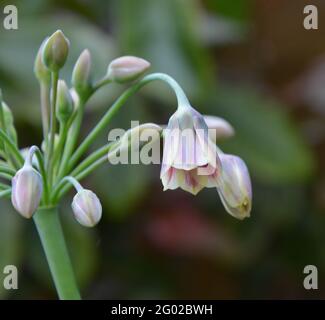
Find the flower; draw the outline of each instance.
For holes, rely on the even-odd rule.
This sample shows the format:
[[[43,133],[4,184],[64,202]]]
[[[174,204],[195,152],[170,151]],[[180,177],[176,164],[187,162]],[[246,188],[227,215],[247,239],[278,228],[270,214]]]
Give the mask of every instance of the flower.
[[[248,170],[243,160],[237,156],[225,154],[220,154],[219,156],[222,167],[221,174],[218,180],[218,185],[217,189],[222,202],[227,212],[236,218],[243,219],[250,216],[250,212],[252,207],[252,191],[251,182]]]
[[[26,158],[24,166],[16,173],[12,180],[12,193],[11,197],[13,206],[23,217],[30,219],[39,206],[42,194],[43,187],[41,175],[32,167],[32,159],[35,148],[34,146],[29,150],[29,154]]]
[[[119,83],[123,83],[132,81],[140,77],[150,67],[150,63],[144,59],[132,56],[124,56],[115,59],[109,64],[107,74],[107,78],[111,79],[111,80]]]
[[[90,190],[84,189],[80,189],[74,197],[72,204],[72,209],[74,213],[74,216],[79,223],[84,226],[88,227],[92,227],[96,225],[100,221],[102,214],[102,207],[100,201],[96,195]]]
[[[163,159],[160,176],[165,190],[170,189],[175,189],[179,187],[195,195],[205,187],[216,187],[220,169],[220,162],[217,153],[216,147],[209,137],[208,127],[202,115],[189,105],[180,105],[177,110],[171,117],[167,127],[164,131],[164,150]]]

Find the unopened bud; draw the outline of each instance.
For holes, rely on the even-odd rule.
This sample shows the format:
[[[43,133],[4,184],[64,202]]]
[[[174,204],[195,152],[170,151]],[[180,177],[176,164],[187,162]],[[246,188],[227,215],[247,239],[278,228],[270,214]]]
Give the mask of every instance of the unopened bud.
[[[30,219],[39,206],[42,194],[42,190],[43,188],[41,175],[32,167],[32,159],[34,151],[32,146],[29,152],[24,165],[15,175],[12,180],[12,203],[14,207],[23,217]]]
[[[3,101],[1,102],[0,100],[1,105],[0,106],[2,108],[4,124],[6,128],[6,131],[8,135],[12,142],[17,143],[17,135],[16,130],[14,124],[14,118],[11,110],[7,104]]]
[[[96,225],[100,221],[102,214],[102,207],[100,201],[96,195],[96,194],[89,190],[82,189],[77,192],[73,199],[72,207],[76,220],[82,225],[88,227],[92,227]]]
[[[48,38],[46,38],[41,45],[36,56],[34,64],[34,72],[36,77],[39,81],[44,83],[49,84],[51,79],[51,73],[49,69],[45,66],[42,60],[42,54],[44,45],[46,42]]]
[[[252,193],[251,182],[248,170],[243,160],[236,156],[224,154],[219,155],[222,169],[220,178],[218,180],[218,185],[217,189],[223,204],[228,213],[237,218],[242,220],[243,219],[250,216],[250,213],[252,205]]]
[[[66,122],[70,117],[73,112],[74,107],[73,104],[73,100],[70,94],[70,92],[64,80],[59,80],[58,83],[57,101],[56,114],[57,117],[60,122]]]
[[[123,83],[132,81],[138,78],[145,73],[148,68],[150,67],[150,63],[144,59],[132,56],[124,56],[119,58],[115,59],[109,64],[107,74],[107,78],[111,79],[111,80],[119,83]]]
[[[82,96],[88,94],[91,88],[91,81],[90,77],[91,65],[91,57],[90,53],[88,49],[85,49],[80,55],[74,67],[72,75],[72,84],[78,94]]]
[[[214,116],[206,115],[205,114],[204,119],[209,129],[209,135],[211,139],[215,142],[219,139],[224,139],[232,137],[235,133],[234,129],[230,124],[229,122],[222,118]]]
[[[43,48],[42,55],[42,60],[45,66],[53,72],[59,71],[64,65],[66,61],[68,55],[69,49],[69,40],[65,36],[61,30],[58,30],[49,37],[46,41]]]

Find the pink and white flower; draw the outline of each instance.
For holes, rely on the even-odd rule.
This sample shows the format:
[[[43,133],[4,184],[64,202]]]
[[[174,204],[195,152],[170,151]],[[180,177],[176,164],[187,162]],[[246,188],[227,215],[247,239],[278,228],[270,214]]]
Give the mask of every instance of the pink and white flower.
[[[216,146],[209,137],[208,127],[202,115],[189,105],[179,106],[177,111],[171,117],[167,127],[164,131],[164,150],[163,159],[160,177],[164,186],[164,190],[180,188],[195,195],[205,187],[216,187],[221,168]]]

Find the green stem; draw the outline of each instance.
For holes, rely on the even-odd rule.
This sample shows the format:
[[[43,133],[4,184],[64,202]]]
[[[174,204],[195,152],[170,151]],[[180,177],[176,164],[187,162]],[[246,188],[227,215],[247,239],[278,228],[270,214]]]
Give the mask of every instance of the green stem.
[[[53,167],[53,156],[55,140],[56,126],[57,121],[56,118],[56,103],[57,95],[58,79],[59,75],[58,72],[52,72],[52,87],[51,108],[51,115],[50,122],[51,120],[50,129],[50,139],[49,144],[45,147],[48,149],[47,158],[47,167],[49,184],[51,185],[52,181]]]
[[[69,185],[65,179],[62,179],[55,189],[53,193],[52,199],[52,203],[57,203],[59,199],[65,195],[70,189],[72,185]],[[78,173],[74,178],[79,181],[83,179],[96,169],[102,164],[107,161],[107,157],[105,154],[105,156],[99,159],[93,163],[84,170]]]
[[[49,128],[49,120],[50,100],[50,88],[49,84],[42,82],[40,84],[40,91],[41,111],[42,117],[43,137],[46,144],[47,144]]]
[[[43,180],[43,191],[44,203],[47,204],[48,204],[49,198],[49,187],[48,183],[47,174],[45,167],[44,160],[43,156],[40,150],[38,148],[35,150],[35,154],[37,158],[39,166],[39,170]]]
[[[11,175],[14,176],[16,172],[16,171],[12,169],[9,167],[0,165],[0,172],[6,173]]]
[[[2,129],[0,129],[0,137],[8,147],[12,153],[12,155],[19,165],[20,166],[22,166],[24,162],[24,159],[20,153],[18,149],[15,145]]]
[[[1,191],[0,194],[0,198],[5,197],[7,197],[11,195],[11,188],[9,188],[9,189]]]
[[[77,112],[74,117],[73,125],[71,127],[69,131],[69,138],[65,146],[58,174],[58,180],[59,180],[64,177],[64,176],[66,172],[66,168],[72,153],[75,147],[80,130],[82,120],[85,106],[85,100],[80,100],[78,105],[77,108]]]
[[[37,228],[46,256],[59,298],[63,300],[79,300],[80,296],[75,279],[71,263],[65,241],[59,217],[58,211],[56,207],[49,208],[41,208],[34,214],[33,218]]]
[[[100,133],[106,128],[108,124],[111,120],[130,97],[145,85],[155,80],[160,80],[165,82],[172,87],[176,95],[178,101],[178,105],[185,105],[189,104],[188,100],[183,90],[173,78],[166,74],[160,73],[156,73],[145,76],[143,79],[136,83],[128,89],[121,95],[107,112],[96,126],[89,134],[72,156],[67,169],[64,173],[70,170],[80,158],[86,151]]]

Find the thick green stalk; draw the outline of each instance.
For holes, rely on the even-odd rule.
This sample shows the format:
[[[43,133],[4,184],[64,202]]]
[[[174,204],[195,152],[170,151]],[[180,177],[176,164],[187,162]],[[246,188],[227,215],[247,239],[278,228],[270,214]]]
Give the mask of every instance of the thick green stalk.
[[[60,299],[65,300],[80,300],[80,295],[77,286],[71,263],[68,253],[59,217],[58,211],[56,207],[52,207],[48,208],[41,208],[34,214],[33,218],[37,228],[41,241],[50,269],[54,283]]]

